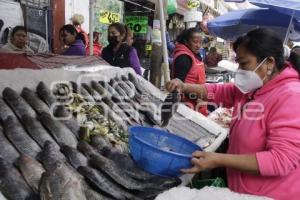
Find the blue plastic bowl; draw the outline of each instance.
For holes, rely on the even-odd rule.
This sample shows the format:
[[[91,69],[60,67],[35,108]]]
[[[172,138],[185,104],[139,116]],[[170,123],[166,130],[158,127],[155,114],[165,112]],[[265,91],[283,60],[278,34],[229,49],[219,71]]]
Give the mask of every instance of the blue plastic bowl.
[[[202,151],[202,148],[195,144],[183,138],[159,129],[144,127],[137,126],[133,126],[128,129],[129,134],[130,132],[129,142],[129,146],[132,157],[139,167],[150,173],[162,176],[171,177],[180,176],[180,169],[184,169],[191,168],[192,166],[191,160],[193,152],[197,150]]]

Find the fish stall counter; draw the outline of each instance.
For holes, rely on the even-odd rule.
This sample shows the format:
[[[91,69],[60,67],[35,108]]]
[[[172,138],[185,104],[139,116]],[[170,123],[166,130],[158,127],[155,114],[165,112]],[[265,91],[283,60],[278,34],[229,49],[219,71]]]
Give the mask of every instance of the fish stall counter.
[[[0,162],[1,172],[0,181],[8,184],[0,184],[0,191],[7,199],[24,198],[34,198],[38,196],[48,199],[52,196],[61,195],[67,198],[71,195],[76,199],[109,199],[113,197],[117,199],[153,199],[157,194],[180,184],[187,185],[192,177],[187,175],[181,176],[181,182],[176,178],[164,178],[148,174],[137,167],[129,156],[127,147],[128,139],[127,127],[136,124],[159,127],[159,112],[150,108],[146,107],[145,114],[137,117],[128,112],[128,107],[133,112],[138,112],[139,106],[146,102],[150,105],[158,105],[163,102],[167,95],[139,76],[130,68],[123,69],[105,66],[81,67],[68,66],[63,69],[49,69],[35,70],[27,69],[1,70],[0,77],[0,91],[2,95],[0,99]],[[227,131],[211,120],[183,105],[179,105],[166,127],[160,127],[173,133],[184,137],[203,147],[207,151],[215,151],[227,136]],[[131,91],[135,91],[132,98],[128,98]],[[64,190],[60,190],[64,184],[68,187]],[[62,179],[60,183],[54,182],[58,178]],[[17,161],[17,169],[12,165]],[[126,187],[126,191],[120,185]]]

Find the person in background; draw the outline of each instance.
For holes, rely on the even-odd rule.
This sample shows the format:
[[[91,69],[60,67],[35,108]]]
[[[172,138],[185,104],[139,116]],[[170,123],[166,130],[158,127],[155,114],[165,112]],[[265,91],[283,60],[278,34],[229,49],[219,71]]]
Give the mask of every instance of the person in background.
[[[261,29],[256,29],[237,39],[234,45],[234,50],[237,54],[236,61],[240,64],[236,75],[234,84],[216,84],[196,85],[186,84],[178,80],[173,80],[167,84],[168,91],[179,90],[184,93],[193,93],[205,101],[210,101],[228,108],[234,107],[233,120],[230,125],[229,146],[226,154],[207,152],[194,152],[192,161],[195,167],[182,171],[186,173],[197,173],[204,170],[222,167],[227,167],[228,188],[236,192],[269,197],[273,199],[284,200],[298,200],[300,195],[300,108],[299,104],[300,94],[300,58],[292,50],[288,63],[284,58],[283,42],[273,30]]]
[[[71,18],[73,26],[76,28],[77,32],[82,34],[84,38],[85,47],[86,49],[89,43],[89,38],[87,32],[83,30],[82,25],[84,22],[84,16],[81,14],[74,14],[72,18]]]
[[[171,72],[172,72],[172,78],[179,78],[182,82],[192,84],[204,84],[206,81],[205,70],[204,65],[201,59],[198,54],[201,47],[201,42],[202,40],[201,33],[198,29],[194,28],[189,29],[185,30],[178,36],[177,40],[177,44],[175,48],[174,55],[174,60]],[[182,99],[188,106],[200,112],[205,115],[209,114],[208,113],[206,105],[196,108],[197,99],[192,95],[190,96],[186,96]]]
[[[210,39],[207,37],[205,37],[202,42],[202,47],[200,49],[199,54],[203,61],[205,60],[210,44]]]
[[[141,75],[141,67],[140,63],[139,58],[136,51],[133,47],[129,46],[126,42],[127,38],[127,33],[126,28],[123,24],[119,23],[114,23],[109,26],[108,31],[108,39],[109,45],[103,49],[102,54],[102,58],[111,65],[113,66],[117,66],[123,68],[130,67],[134,69],[137,74]]]
[[[60,39],[63,41],[64,45],[68,46],[68,47],[62,54],[62,55],[77,56],[86,56],[86,51],[84,42],[84,38],[82,34],[77,32],[76,28],[73,25],[69,24],[68,25],[64,25],[60,30]]]
[[[208,54],[207,54],[205,59],[204,62],[206,66],[210,68],[211,67],[217,67],[218,63],[222,60],[222,55],[218,53],[216,48],[215,47],[211,47]]]
[[[126,43],[130,46],[132,46],[134,42],[134,34],[132,30],[127,27],[126,26],[127,36]]]
[[[168,57],[169,65],[172,66],[173,64],[173,55],[176,45],[175,46],[174,42],[171,41],[170,37],[169,32],[166,32],[166,38],[168,53]]]
[[[102,53],[103,47],[100,42],[100,37],[101,39],[102,34],[98,32],[93,32],[93,55],[96,56],[100,56],[100,58]],[[86,49],[86,55],[90,55],[90,49],[88,44],[88,47]]]
[[[27,31],[25,27],[23,26],[17,26],[13,28],[10,39],[7,44],[3,46],[0,50],[0,52],[7,53],[15,53],[20,54],[24,53],[33,54],[34,52],[26,45],[27,39]]]

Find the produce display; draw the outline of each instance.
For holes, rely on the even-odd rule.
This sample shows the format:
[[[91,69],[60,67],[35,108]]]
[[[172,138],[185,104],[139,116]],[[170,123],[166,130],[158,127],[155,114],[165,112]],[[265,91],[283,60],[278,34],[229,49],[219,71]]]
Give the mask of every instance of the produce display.
[[[78,84],[73,82],[61,83],[51,87],[42,82],[37,85],[36,89],[24,88],[19,95],[13,88],[5,88],[0,99],[0,198],[12,200],[30,199],[70,199],[74,200],[97,199],[105,200],[110,199],[130,200],[139,199],[153,199],[160,193],[181,183],[180,178],[165,178],[150,174],[140,169],[134,162],[129,154],[127,145],[128,139],[127,126],[137,124],[151,126],[160,126],[160,121],[157,117],[156,111],[153,107],[162,103],[159,99],[150,94],[140,85],[133,74],[129,74],[128,77],[123,76],[106,82],[93,81],[89,83]]]

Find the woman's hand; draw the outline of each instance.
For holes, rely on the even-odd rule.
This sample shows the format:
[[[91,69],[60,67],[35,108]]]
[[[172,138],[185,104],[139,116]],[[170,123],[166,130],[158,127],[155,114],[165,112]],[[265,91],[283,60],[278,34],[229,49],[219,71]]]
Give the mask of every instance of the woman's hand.
[[[185,88],[185,84],[179,79],[174,79],[170,81],[166,84],[166,89],[170,92],[172,92],[176,90],[182,93],[184,93]]]
[[[194,166],[192,168],[188,169],[182,169],[181,172],[190,174],[197,173],[209,169],[213,169],[219,167],[220,167],[220,162],[221,156],[222,154],[215,153],[211,152],[207,152],[197,151],[192,154],[193,157],[191,162]]]

